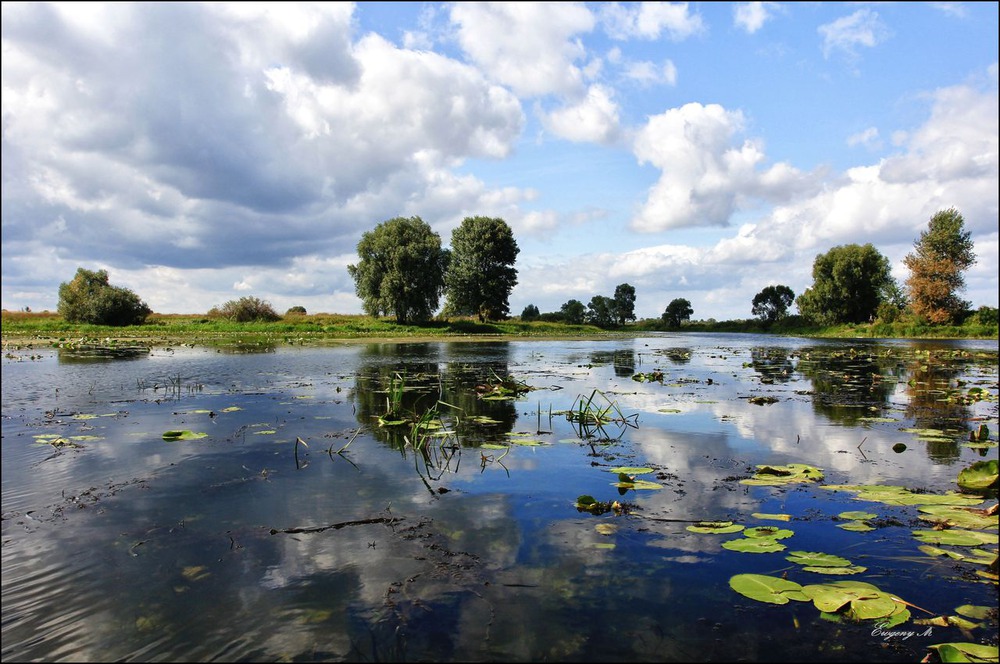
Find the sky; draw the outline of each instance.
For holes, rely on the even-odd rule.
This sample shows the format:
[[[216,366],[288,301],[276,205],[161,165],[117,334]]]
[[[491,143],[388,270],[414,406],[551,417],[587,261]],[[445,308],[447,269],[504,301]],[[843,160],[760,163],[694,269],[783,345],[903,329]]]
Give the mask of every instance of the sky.
[[[752,297],[768,285],[787,285],[797,296],[812,285],[813,260],[837,245],[872,243],[889,261],[901,285],[909,274],[902,263],[935,212],[955,207],[962,215],[978,256],[961,295],[974,307],[998,305],[998,2],[387,3],[2,3],[2,308],[56,311],[59,286],[82,268],[108,271],[111,284],[131,289],[157,313],[197,314],[247,295],[267,300],[278,313],[303,305],[309,313],[363,313],[348,268],[362,234],[391,218],[419,216],[450,246],[451,232],[468,216],[500,217],[511,226],[518,245],[518,281],[509,298],[512,316],[531,303],[544,313],[632,284],[638,318],[659,317],[674,298],[688,299],[695,320],[751,319]]]

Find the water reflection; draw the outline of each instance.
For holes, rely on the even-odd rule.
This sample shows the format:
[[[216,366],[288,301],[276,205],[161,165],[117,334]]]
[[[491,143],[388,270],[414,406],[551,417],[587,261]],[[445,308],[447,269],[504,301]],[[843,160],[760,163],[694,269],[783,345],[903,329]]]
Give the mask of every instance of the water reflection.
[[[742,554],[723,549],[724,537],[687,531],[691,520],[732,520],[748,526],[765,525],[760,513],[787,513],[790,549],[843,555],[870,568],[863,578],[943,615],[960,605],[996,603],[993,587],[962,580],[975,577],[971,563],[938,564],[920,552],[910,532],[917,510],[907,506],[860,504],[850,496],[809,485],[763,487],[741,484],[761,464],[807,463],[822,468],[828,483],[899,484],[939,492],[954,488],[957,470],[982,454],[960,444],[979,422],[997,430],[997,348],[963,354],[952,345],[868,344],[711,335],[652,335],[646,338],[572,342],[379,344],[227,355],[200,351],[154,352],[149,358],[82,365],[62,362],[54,353],[40,360],[5,362],[3,386],[3,659],[204,660],[663,661],[671,660],[914,661],[925,656],[927,642],[908,641],[891,650],[872,640],[870,626],[828,622],[809,604],[770,607],[733,594],[727,580],[738,572],[778,573],[807,582],[780,554]],[[595,392],[632,424],[582,427],[563,413]],[[835,516],[848,509],[870,509],[901,524],[867,534],[839,530]],[[449,433],[415,447],[411,424],[434,409]],[[400,409],[410,421],[399,429],[378,424],[396,380],[401,380]],[[511,377],[537,388],[508,399],[485,399],[490,381]],[[594,515],[575,509],[579,495],[630,504],[630,512]],[[617,467],[629,467],[654,488],[619,489]],[[204,389],[166,394],[149,386],[166,378]],[[203,439],[166,441],[161,433],[175,428],[207,433]],[[967,640],[956,628],[941,627],[933,642]],[[664,381],[636,382],[631,375],[657,369]],[[57,447],[49,435],[79,443],[79,448]],[[943,440],[922,444],[931,429]]]

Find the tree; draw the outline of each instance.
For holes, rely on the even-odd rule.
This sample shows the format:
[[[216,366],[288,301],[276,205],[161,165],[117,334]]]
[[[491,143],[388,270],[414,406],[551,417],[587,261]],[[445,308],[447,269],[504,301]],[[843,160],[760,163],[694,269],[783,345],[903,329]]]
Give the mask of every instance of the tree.
[[[465,218],[460,226],[453,230],[451,244],[451,261],[445,276],[447,298],[446,311],[458,314],[476,314],[480,321],[505,319],[509,314],[508,298],[517,281],[517,270],[513,267],[519,250],[511,229],[503,219],[477,216]]]
[[[890,286],[892,280],[889,261],[870,244],[863,245],[851,244],[834,247],[824,254],[817,255],[812,270],[814,284],[795,300],[801,313],[806,318],[822,324],[855,323],[866,322],[873,319]]]
[[[106,270],[90,271],[80,267],[71,281],[60,284],[58,291],[59,295],[58,312],[67,322],[116,326],[137,325],[144,323],[151,312],[150,308],[130,289],[109,285],[109,275]]]
[[[540,315],[539,309],[533,304],[528,304],[523,310],[520,317],[522,321],[527,322],[533,321],[538,319]]]
[[[365,312],[372,316],[393,315],[397,323],[420,322],[430,319],[437,307],[444,288],[444,274],[448,265],[449,253],[441,248],[440,236],[418,216],[407,218],[398,217],[383,222],[364,234],[356,247],[360,262],[348,266],[348,271],[355,281],[357,295],[362,301]]]
[[[667,306],[661,318],[665,326],[670,329],[676,329],[681,327],[683,321],[689,320],[693,312],[691,304],[687,299],[678,298],[671,301]]]
[[[563,304],[560,310],[563,316],[564,321],[568,324],[583,324],[586,311],[585,305],[581,302],[575,299],[571,299]]]
[[[588,313],[586,317],[586,322],[599,327],[604,328],[612,327],[615,323],[615,311],[614,309],[615,301],[605,296],[598,295],[593,297],[588,305]]]
[[[626,282],[616,287],[613,299],[613,311],[617,324],[620,326],[624,325],[628,320],[635,321],[636,317],[634,312],[635,298],[635,288]]]
[[[964,230],[964,218],[954,207],[937,213],[930,219],[927,230],[922,232],[914,245],[916,251],[904,257],[904,263],[911,273],[906,282],[911,308],[915,314],[933,323],[950,323],[956,321],[956,317],[971,307],[970,303],[959,298],[958,294],[965,286],[963,272],[976,263],[970,231]]]
[[[789,306],[793,303],[795,298],[794,293],[790,288],[784,285],[770,285],[762,289],[752,300],[752,313],[766,323],[773,323],[786,315]]]

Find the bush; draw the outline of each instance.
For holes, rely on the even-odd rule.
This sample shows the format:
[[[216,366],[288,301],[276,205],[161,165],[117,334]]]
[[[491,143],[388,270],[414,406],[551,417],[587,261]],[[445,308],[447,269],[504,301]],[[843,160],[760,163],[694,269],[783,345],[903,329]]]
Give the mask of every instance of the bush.
[[[538,319],[540,315],[539,309],[534,304],[528,304],[523,310],[520,317],[522,321],[527,322],[533,321]]]
[[[998,308],[984,305],[979,307],[975,314],[976,321],[981,325],[988,326],[994,326],[998,325]]]
[[[292,315],[296,314],[301,315],[306,315],[307,311],[305,307],[298,305],[291,307],[286,311],[286,315]]]
[[[234,322],[266,321],[271,322],[281,320],[281,316],[277,314],[269,303],[253,296],[246,296],[237,300],[228,301],[219,308],[213,308],[208,314],[220,316]]]
[[[144,323],[147,317],[152,313],[149,307],[130,289],[110,285],[107,270],[92,271],[79,267],[73,281],[60,283],[58,312],[68,322],[115,326],[139,325]]]

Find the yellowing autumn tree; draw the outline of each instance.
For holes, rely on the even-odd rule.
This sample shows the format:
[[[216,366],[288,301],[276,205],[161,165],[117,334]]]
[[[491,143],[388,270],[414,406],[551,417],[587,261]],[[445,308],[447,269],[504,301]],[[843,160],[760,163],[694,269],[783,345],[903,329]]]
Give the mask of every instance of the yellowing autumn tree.
[[[934,324],[955,323],[957,315],[969,308],[970,304],[957,296],[965,287],[963,273],[976,262],[969,231],[964,230],[964,218],[954,207],[936,213],[929,221],[928,230],[921,232],[919,239],[914,243],[915,251],[904,258],[904,263],[911,272],[906,284],[913,313]]]

